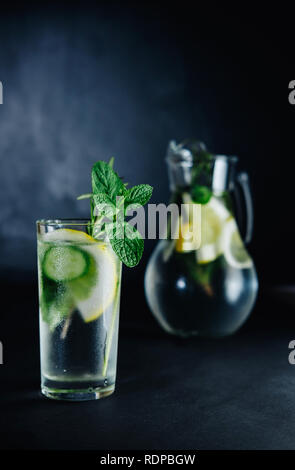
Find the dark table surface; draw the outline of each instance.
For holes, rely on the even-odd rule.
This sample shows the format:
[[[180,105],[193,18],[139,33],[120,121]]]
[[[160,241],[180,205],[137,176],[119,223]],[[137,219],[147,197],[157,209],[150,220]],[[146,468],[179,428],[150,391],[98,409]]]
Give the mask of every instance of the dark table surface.
[[[4,286],[2,295],[6,302],[1,313],[0,338],[3,345],[4,364],[0,366],[0,449],[85,449],[105,450],[126,449],[295,449],[295,367],[288,363],[289,343],[295,336],[295,309],[292,292],[261,292],[252,316],[240,331],[232,337],[217,340],[197,339],[182,340],[165,334],[152,317],[144,303],[130,314],[130,309],[122,304],[118,365],[117,387],[113,395],[102,400],[79,403],[57,402],[43,398],[39,391],[39,356],[36,288],[28,284]]]

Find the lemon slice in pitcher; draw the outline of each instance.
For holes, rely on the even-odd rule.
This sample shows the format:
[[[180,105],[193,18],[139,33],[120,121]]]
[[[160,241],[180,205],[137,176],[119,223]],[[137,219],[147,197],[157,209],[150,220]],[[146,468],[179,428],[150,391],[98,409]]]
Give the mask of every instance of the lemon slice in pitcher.
[[[224,227],[221,243],[223,250],[224,256],[229,265],[233,267],[238,269],[249,268],[253,266],[253,262],[246,249],[240,235],[235,219],[232,216],[227,222]]]
[[[175,250],[181,253],[193,251],[199,248],[201,241],[201,205],[193,202],[191,197],[189,193],[182,193],[182,199],[183,203],[181,206],[181,214],[178,220],[178,237],[175,243]]]
[[[48,248],[44,256],[43,269],[46,275],[56,282],[64,282],[69,290],[76,306],[85,322],[89,322],[98,318],[110,305],[114,300],[118,280],[116,259],[114,254],[107,244],[96,240],[82,231],[78,231],[70,229],[57,229],[42,236],[42,241],[48,243]]]
[[[213,196],[210,200],[208,204],[202,206],[201,223],[201,245],[199,249],[196,253],[198,264],[206,264],[215,260],[223,251],[221,242],[221,238],[226,221],[230,218],[230,213],[224,205],[223,203]]]

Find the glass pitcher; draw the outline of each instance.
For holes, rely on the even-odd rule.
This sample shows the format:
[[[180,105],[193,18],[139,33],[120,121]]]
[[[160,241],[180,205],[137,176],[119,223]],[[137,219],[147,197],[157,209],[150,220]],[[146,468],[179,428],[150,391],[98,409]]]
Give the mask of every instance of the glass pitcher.
[[[173,224],[170,217],[167,226],[167,236],[158,243],[148,263],[145,275],[145,293],[150,309],[163,328],[169,333],[185,337],[195,335],[210,337],[220,337],[232,334],[238,330],[250,314],[257,296],[258,282],[254,264],[245,247],[252,237],[253,223],[252,201],[246,173],[236,173],[237,157],[230,157],[208,153],[204,144],[196,142],[177,144],[173,141],[168,145],[167,160],[172,202],[180,209],[186,206],[186,212],[197,212],[196,222],[192,228],[190,216],[183,222],[185,211],[179,210],[179,220],[182,228],[177,237],[173,236]],[[246,210],[246,226],[244,239],[241,237],[235,215],[241,216],[242,204]],[[234,212],[233,203],[239,210]],[[231,197],[235,194],[241,197]]]

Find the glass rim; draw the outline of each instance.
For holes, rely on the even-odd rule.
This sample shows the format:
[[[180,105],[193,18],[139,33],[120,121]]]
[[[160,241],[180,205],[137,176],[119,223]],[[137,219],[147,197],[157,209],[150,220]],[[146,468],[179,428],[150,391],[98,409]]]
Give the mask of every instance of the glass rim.
[[[93,225],[93,223],[91,223],[90,219],[82,218],[69,218],[67,219],[40,219],[36,220],[36,225],[51,226],[67,225],[78,226],[84,226]]]
[[[178,166],[192,167],[196,164],[193,159],[189,160],[184,159],[182,156],[176,153],[177,154],[167,156],[165,160],[168,164]],[[211,157],[212,161],[221,160],[227,161],[229,163],[237,163],[239,159],[239,157],[235,155],[213,154],[211,154]],[[177,155],[178,159],[174,159],[175,155]]]
[[[212,161],[218,160],[218,159],[226,161],[229,163],[236,163],[240,158],[236,155],[227,155],[219,153],[209,152],[206,147],[206,146],[202,141],[198,141],[194,139],[186,139],[178,143],[174,140],[170,140],[168,145],[166,157],[166,162],[173,165],[179,165],[183,166],[190,167],[194,166],[196,162],[193,156],[192,145],[197,144],[200,148],[202,150],[206,152],[210,155]]]

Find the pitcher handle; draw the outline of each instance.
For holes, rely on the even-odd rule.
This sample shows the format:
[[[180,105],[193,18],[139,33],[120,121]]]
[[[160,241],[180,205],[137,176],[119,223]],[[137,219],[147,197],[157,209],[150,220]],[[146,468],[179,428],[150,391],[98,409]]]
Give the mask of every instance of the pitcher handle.
[[[243,238],[245,243],[246,244],[250,243],[252,239],[253,232],[254,218],[253,203],[251,191],[250,189],[249,178],[248,174],[245,172],[240,172],[237,176],[237,181],[241,189],[243,195],[246,214],[246,223],[245,234]]]

